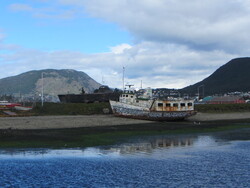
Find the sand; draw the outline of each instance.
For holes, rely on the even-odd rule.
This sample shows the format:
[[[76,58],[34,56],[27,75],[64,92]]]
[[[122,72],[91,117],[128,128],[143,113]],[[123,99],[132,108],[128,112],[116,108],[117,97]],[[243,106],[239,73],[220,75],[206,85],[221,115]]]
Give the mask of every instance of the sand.
[[[122,125],[143,124],[152,123],[152,121],[140,120],[124,118],[116,117],[112,115],[80,115],[76,116],[41,116],[19,117],[0,117],[0,129],[55,129],[68,128],[89,127],[105,126]],[[225,113],[221,114],[203,113],[198,113],[194,116],[188,118],[188,121],[199,122],[227,120],[250,119],[250,112],[244,112],[240,113]]]

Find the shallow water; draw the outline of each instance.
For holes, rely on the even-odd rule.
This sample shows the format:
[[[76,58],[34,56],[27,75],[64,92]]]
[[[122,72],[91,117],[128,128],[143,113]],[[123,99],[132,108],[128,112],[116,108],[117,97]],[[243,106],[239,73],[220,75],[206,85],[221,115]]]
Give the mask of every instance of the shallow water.
[[[62,150],[41,149],[19,150],[0,150],[0,187],[248,187],[250,184],[250,129],[245,129],[240,131],[230,131],[221,133],[209,134],[202,134],[171,136],[163,136],[139,137],[117,145],[94,148],[81,148]]]

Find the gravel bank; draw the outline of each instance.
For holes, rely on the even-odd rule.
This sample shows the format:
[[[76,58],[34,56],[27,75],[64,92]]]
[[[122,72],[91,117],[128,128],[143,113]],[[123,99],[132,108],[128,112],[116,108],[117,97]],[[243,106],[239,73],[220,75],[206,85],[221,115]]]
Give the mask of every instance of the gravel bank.
[[[67,128],[90,127],[103,126],[122,125],[137,124],[141,124],[150,123],[150,121],[142,120],[129,119],[125,118],[116,117],[112,115],[79,115],[77,116],[41,116],[19,117],[4,117],[0,118],[0,129],[6,129],[10,128],[15,129],[50,129]]]
[[[20,117],[0,117],[0,129],[46,129],[72,128],[85,127],[111,126],[118,125],[146,124],[151,123],[153,121],[140,120],[115,117],[112,115],[81,115],[77,116],[42,116]],[[211,121],[224,120],[250,119],[250,112],[244,112],[242,113],[225,113],[221,114],[203,113],[198,113],[194,116],[188,118],[188,121],[201,122]]]

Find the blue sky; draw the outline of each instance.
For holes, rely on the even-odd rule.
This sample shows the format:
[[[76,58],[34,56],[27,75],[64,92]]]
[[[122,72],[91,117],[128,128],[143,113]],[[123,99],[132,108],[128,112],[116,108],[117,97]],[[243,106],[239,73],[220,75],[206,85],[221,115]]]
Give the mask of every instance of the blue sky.
[[[79,16],[80,17],[64,19],[47,17],[36,18],[28,12],[13,7],[19,5],[32,2],[33,1],[17,1],[17,5],[13,0],[13,4],[9,3],[12,1],[4,1],[1,5],[1,17],[4,18],[1,22],[1,27],[6,37],[4,43],[17,44],[27,48],[35,48],[35,49],[51,51],[58,50],[70,50],[79,51],[85,53],[94,53],[107,52],[111,46],[115,46],[125,42],[129,44],[130,40],[129,33],[123,30],[113,23],[109,23],[99,19],[90,17],[84,13]],[[40,8],[44,7],[43,3],[31,3],[31,5],[39,9]],[[52,6],[50,3],[48,6]]]
[[[208,76],[221,66],[234,58],[245,56],[249,56],[250,49],[249,45],[250,41],[249,33],[250,27],[250,0],[174,0],[105,0],[13,0],[1,1],[0,8],[0,65],[4,67],[0,78],[16,75],[27,71],[51,68],[58,69],[73,69],[84,72],[100,83],[103,82],[111,87],[122,87],[122,67],[126,67],[125,76],[126,83],[134,84],[136,87],[140,87],[142,79],[144,87],[152,87],[181,88],[200,81]]]

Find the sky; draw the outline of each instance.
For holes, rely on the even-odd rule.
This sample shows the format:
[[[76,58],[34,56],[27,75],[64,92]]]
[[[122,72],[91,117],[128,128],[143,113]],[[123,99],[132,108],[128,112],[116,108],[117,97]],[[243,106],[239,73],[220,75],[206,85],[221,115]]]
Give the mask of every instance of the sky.
[[[234,58],[241,57],[248,57],[250,52],[250,0],[135,0],[22,0],[5,0],[0,2],[0,54],[1,78],[17,75],[31,70],[52,69],[72,69],[84,72],[97,81],[102,84],[108,85],[113,88],[122,88],[123,66],[124,68],[125,84],[132,84],[137,88],[143,87],[162,88],[182,88],[196,83],[209,76],[218,68]]]

